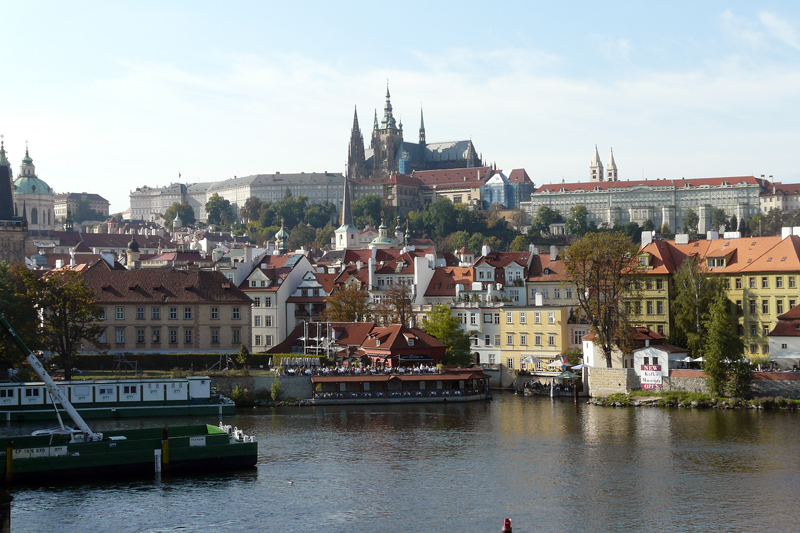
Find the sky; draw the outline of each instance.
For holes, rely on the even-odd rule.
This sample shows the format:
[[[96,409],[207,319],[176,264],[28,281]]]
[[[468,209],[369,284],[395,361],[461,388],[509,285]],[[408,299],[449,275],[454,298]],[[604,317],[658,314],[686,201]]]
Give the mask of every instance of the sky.
[[[785,183],[800,182],[797,152],[800,139],[800,2],[539,2],[355,2],[135,1],[72,2],[23,0],[3,3],[0,36],[0,132],[16,175],[27,144],[40,177],[58,192],[96,192],[110,201],[112,213],[129,208],[129,192],[137,187],[210,181],[270,172],[344,172],[355,105],[367,144],[376,107],[381,115],[388,80],[395,116],[402,119],[407,140],[417,142],[420,108],[424,110],[427,142],[471,139],[486,161],[502,169],[524,168],[536,185],[587,180],[595,144],[605,165],[612,149],[622,179],[767,175]]]

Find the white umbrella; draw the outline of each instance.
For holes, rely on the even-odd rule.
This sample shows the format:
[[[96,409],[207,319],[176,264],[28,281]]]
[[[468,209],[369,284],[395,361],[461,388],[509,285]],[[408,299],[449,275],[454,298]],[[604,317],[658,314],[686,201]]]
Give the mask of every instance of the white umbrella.
[[[686,357],[678,361],[688,363],[694,362],[694,359],[689,356],[686,356]]]
[[[694,358],[693,362],[697,362],[700,363],[704,362],[704,358],[703,357],[699,357],[695,359]]]

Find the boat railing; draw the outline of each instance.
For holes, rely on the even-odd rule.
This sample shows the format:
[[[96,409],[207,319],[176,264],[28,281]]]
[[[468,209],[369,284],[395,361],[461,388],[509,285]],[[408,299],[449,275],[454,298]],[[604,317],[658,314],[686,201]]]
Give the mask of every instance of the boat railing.
[[[469,396],[478,395],[483,393],[483,389],[473,388],[466,388],[465,389],[437,390],[397,391],[346,391],[342,392],[328,391],[314,391],[314,399],[329,400],[359,400],[384,399],[442,398]]]

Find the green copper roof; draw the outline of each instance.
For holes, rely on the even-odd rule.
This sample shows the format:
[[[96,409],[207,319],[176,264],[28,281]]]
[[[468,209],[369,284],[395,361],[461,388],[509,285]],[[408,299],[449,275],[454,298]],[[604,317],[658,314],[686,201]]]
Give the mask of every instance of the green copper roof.
[[[15,194],[39,194],[52,195],[54,194],[51,188],[45,182],[34,176],[25,176],[23,177],[18,177],[14,183],[14,190]]]

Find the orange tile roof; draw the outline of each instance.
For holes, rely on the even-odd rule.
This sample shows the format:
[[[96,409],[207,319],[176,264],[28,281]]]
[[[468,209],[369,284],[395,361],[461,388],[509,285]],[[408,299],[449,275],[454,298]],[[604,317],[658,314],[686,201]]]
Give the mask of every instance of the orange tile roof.
[[[455,296],[456,292],[455,286],[460,284],[469,289],[473,280],[474,274],[472,267],[449,267],[439,267],[435,269],[434,274],[425,292],[425,296]]]

